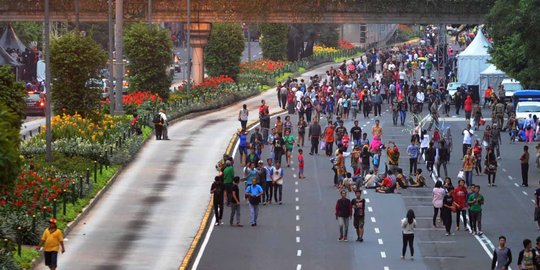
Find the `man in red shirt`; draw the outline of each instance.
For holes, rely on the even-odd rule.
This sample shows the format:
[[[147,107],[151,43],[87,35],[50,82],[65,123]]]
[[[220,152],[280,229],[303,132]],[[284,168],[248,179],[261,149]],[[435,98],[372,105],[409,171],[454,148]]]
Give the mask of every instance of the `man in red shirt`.
[[[467,221],[466,210],[467,206],[466,204],[468,192],[466,187],[465,186],[465,181],[461,178],[458,183],[458,187],[453,190],[452,194],[451,194],[455,204],[457,205],[456,210],[456,222],[457,226],[456,230],[459,231],[460,229],[460,214],[462,215],[465,231],[468,231],[467,226]]]
[[[261,104],[259,107],[259,115],[260,125],[262,129],[263,140],[266,144],[268,140],[268,135],[270,126],[270,122],[269,109],[265,102],[264,98],[262,101],[261,99]]]

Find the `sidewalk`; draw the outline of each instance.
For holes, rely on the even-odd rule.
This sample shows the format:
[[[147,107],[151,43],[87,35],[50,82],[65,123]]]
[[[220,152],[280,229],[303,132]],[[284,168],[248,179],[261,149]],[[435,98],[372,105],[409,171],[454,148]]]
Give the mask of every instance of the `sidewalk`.
[[[275,89],[271,89],[262,94],[220,110],[177,123],[169,128],[170,141],[149,141],[141,151],[135,160],[121,173],[116,181],[90,212],[66,237],[66,253],[59,255],[59,266],[63,269],[177,269],[189,247],[207,207],[210,198],[209,189],[215,174],[215,162],[220,159],[232,135],[240,126],[237,116],[242,104],[246,104],[251,113],[249,119],[251,121],[258,117],[258,108],[261,99],[265,99],[270,107],[270,113],[278,111]],[[305,74],[323,73],[327,65]],[[46,269],[43,264],[36,269]]]

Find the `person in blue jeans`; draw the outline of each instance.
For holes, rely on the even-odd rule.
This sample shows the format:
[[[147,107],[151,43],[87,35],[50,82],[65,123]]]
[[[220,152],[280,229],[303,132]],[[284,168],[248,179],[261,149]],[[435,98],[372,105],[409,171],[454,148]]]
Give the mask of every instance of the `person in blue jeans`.
[[[251,185],[247,186],[245,193],[245,195],[249,202],[250,214],[250,220],[251,226],[257,226],[257,219],[258,215],[259,205],[263,191],[262,187],[260,185],[259,186],[256,178],[254,178]]]

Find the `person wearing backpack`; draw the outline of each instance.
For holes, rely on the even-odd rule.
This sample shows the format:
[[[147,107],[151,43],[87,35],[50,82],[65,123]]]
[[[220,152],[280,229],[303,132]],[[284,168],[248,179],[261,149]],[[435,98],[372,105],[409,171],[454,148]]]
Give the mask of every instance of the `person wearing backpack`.
[[[158,113],[154,115],[153,121],[155,129],[156,140],[160,140],[162,139],[163,131],[163,124],[164,122],[162,118],[161,117],[161,113]]]

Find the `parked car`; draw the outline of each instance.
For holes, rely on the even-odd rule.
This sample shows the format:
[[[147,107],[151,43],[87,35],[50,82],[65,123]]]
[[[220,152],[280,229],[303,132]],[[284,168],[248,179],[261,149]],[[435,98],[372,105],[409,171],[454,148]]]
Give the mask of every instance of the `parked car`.
[[[511,100],[515,92],[518,91],[523,90],[523,88],[520,83],[520,82],[513,79],[504,79],[501,83],[505,92],[505,94],[504,96],[505,100]]]
[[[45,114],[45,98],[44,94],[41,93],[36,91],[29,91],[27,92],[28,94],[26,100],[26,115],[40,115],[44,116]]]

